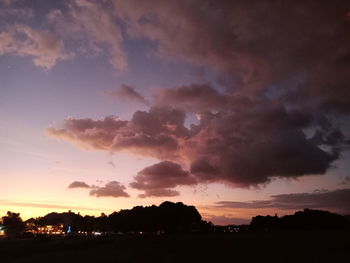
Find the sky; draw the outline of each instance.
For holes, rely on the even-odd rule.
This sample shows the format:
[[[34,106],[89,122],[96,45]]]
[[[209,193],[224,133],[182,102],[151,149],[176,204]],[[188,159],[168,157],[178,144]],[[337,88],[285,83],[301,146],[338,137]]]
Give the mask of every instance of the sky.
[[[101,0],[0,0],[0,216],[9,211],[20,212],[24,219],[41,216],[53,211],[60,212],[71,210],[86,215],[107,214],[138,205],[157,205],[167,200],[196,206],[204,219],[219,224],[246,223],[255,215],[286,215],[305,208],[328,210],[342,214],[350,214],[350,118],[350,3],[346,1],[265,1],[188,0],[171,1]]]

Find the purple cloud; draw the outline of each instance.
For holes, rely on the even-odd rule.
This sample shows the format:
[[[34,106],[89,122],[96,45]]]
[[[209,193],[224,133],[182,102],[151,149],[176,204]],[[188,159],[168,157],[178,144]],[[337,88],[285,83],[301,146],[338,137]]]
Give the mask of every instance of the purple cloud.
[[[234,208],[239,208],[254,209],[265,208],[288,209],[293,209],[298,210],[306,208],[315,209],[325,209],[333,211],[340,213],[346,214],[350,213],[350,205],[348,201],[350,197],[350,189],[339,189],[335,190],[325,190],[317,191],[309,193],[294,193],[288,194],[272,195],[270,200],[258,200],[246,202],[222,201],[215,203],[221,207]]]
[[[68,188],[90,188],[90,186],[84,182],[82,181],[76,181],[72,182],[71,184],[69,184]]]
[[[193,185],[197,183],[196,179],[187,171],[184,170],[179,164],[168,161],[165,161],[149,166],[140,171],[133,181],[130,186],[136,189],[145,191],[145,193],[141,195],[141,197],[154,196],[175,196],[180,194],[176,191],[170,189],[177,186],[186,185]]]
[[[144,196],[176,195],[176,186],[186,185],[182,180],[192,178],[191,184],[219,182],[238,187],[247,187],[265,184],[275,178],[295,178],[304,176],[325,174],[348,148],[350,142],[343,127],[339,124],[348,117],[350,101],[348,78],[349,68],[350,25],[347,17],[350,5],[343,1],[331,4],[307,2],[278,4],[274,2],[218,1],[182,1],[168,2],[153,0],[143,2],[131,0],[127,1],[114,1],[109,11],[103,4],[94,4],[90,1],[80,1],[76,8],[83,12],[105,14],[107,23],[112,15],[125,22],[125,33],[132,39],[144,38],[153,42],[153,53],[159,57],[188,63],[195,67],[199,66],[210,73],[211,83],[195,83],[169,89],[161,88],[156,90],[148,111],[135,111],[130,120],[120,120],[116,117],[108,117],[100,120],[71,118],[64,120],[61,126],[47,129],[50,136],[66,140],[85,148],[111,152],[124,151],[159,159],[160,163],[144,169],[136,176],[132,186],[144,191]],[[145,102],[145,98],[129,86],[123,85],[114,95]],[[99,38],[103,44],[112,42],[94,31],[94,22],[88,22],[89,34]],[[194,111],[199,121],[185,126],[186,117]],[[172,166],[178,173],[156,172],[164,166]],[[7,48],[8,37],[3,34],[3,49]]]
[[[220,111],[216,113],[207,112],[199,114],[200,122],[189,129],[184,126],[184,112],[175,109],[163,108],[152,108],[148,111],[137,111],[129,122],[110,117],[102,120],[82,119],[67,119],[63,124],[62,128],[49,128],[48,132],[52,136],[71,141],[84,147],[115,152],[113,151],[127,150],[133,153],[154,157],[164,161],[185,162],[198,182],[222,182],[237,186],[244,187],[265,183],[276,177],[285,177],[294,178],[307,175],[324,174],[331,166],[332,162],[338,159],[343,145],[347,143],[342,133],[328,125],[320,124],[318,117],[299,110],[287,110],[280,105],[272,105],[264,101],[246,108],[242,111]],[[302,129],[312,128],[316,133],[308,138]],[[326,150],[319,146],[327,146]]]
[[[100,197],[130,197],[130,195],[126,192],[125,191],[126,187],[118,182],[116,181],[111,181],[104,186],[102,187],[94,186],[94,189],[91,190],[90,193],[91,196]]]

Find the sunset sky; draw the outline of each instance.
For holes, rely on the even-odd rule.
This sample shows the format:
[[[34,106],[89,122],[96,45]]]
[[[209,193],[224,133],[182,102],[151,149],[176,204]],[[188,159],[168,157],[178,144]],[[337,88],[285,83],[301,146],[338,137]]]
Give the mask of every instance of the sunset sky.
[[[303,1],[149,0],[145,1],[129,0],[0,0],[0,217],[8,211],[19,212],[24,219],[67,210],[92,215],[107,214],[138,205],[157,205],[166,200],[195,205],[204,218],[218,224],[244,223],[257,214],[284,215],[307,207],[327,210],[350,215],[350,1]]]

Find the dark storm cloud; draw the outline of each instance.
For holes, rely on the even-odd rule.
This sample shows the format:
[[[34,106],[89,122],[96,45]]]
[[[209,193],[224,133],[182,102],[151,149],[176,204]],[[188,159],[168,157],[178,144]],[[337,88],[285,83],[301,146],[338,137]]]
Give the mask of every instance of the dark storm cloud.
[[[197,183],[196,179],[187,171],[184,170],[179,164],[168,161],[164,161],[159,163],[149,166],[140,171],[134,179],[134,181],[129,185],[132,187],[139,190],[143,190],[145,193],[139,196],[141,197],[152,196],[174,196],[180,194],[176,191],[170,189],[177,186],[186,185],[193,185]]]
[[[301,129],[312,125],[312,120],[302,114],[285,111],[284,107],[263,105],[265,106],[234,113],[228,112],[220,112],[216,114],[206,114],[202,116],[199,126],[200,131],[191,139],[192,143],[184,144],[184,153],[192,161],[191,168],[192,173],[206,181],[223,180],[241,186],[254,185],[267,182],[273,177],[295,177],[316,174],[323,174],[339,156],[337,144],[328,144],[330,151],[323,150],[319,147],[321,143],[307,137]],[[318,131],[323,134],[323,130]]]
[[[84,182],[82,181],[76,181],[72,182],[71,184],[69,184],[68,188],[90,188],[90,186]]]
[[[149,102],[139,93],[132,87],[128,85],[124,84],[122,86],[115,90],[107,90],[102,93],[110,97],[119,99],[135,101],[141,102],[142,104],[149,105]]]
[[[118,182],[116,181],[111,181],[104,186],[102,187],[94,186],[94,189],[90,191],[90,195],[92,196],[99,197],[130,197],[130,195],[126,192],[125,191],[126,187]]]
[[[341,132],[328,125],[320,124],[319,120],[313,116],[296,110],[287,110],[279,104],[275,105],[263,102],[237,112],[227,111],[220,111],[216,113],[207,112],[198,115],[200,120],[199,125],[192,125],[190,130],[184,127],[184,113],[179,110],[164,108],[152,108],[148,111],[137,111],[130,121],[123,121],[111,117],[101,120],[81,119],[83,120],[67,119],[63,124],[63,128],[50,128],[48,132],[52,136],[69,140],[84,147],[110,151],[127,150],[137,154],[155,157],[161,160],[170,160],[183,163],[196,178],[196,182],[215,182],[219,181],[243,187],[269,182],[273,177],[297,177],[306,175],[323,174],[330,168],[333,161],[339,158],[341,147],[344,142],[344,137]],[[308,137],[303,131],[304,127],[314,129],[314,135]],[[171,175],[164,172],[161,177],[153,177],[158,180],[164,180]],[[324,145],[327,149],[320,147]]]
[[[296,2],[284,1],[177,1],[173,2],[153,0],[142,3],[131,1],[114,1],[116,12],[126,23],[129,34],[135,37],[145,37],[157,42],[156,51],[159,56],[181,59],[197,64],[217,69],[220,73],[220,77],[229,89],[242,89],[246,92],[260,94],[273,86],[282,85],[281,89],[286,93],[293,93],[300,102],[307,103],[311,100],[318,104],[322,108],[346,111],[350,110],[348,82],[349,68],[350,23],[347,17],[350,7],[349,2],[340,0],[331,2],[300,1]],[[292,91],[284,88],[290,84],[297,89]]]
[[[99,54],[106,52],[113,67],[118,70],[125,70],[128,66],[128,55],[124,46],[125,39],[148,39],[154,44],[151,53],[161,58],[183,61],[211,70],[217,79],[231,92],[239,91],[246,95],[255,97],[270,92],[291,103],[295,103],[300,106],[313,104],[318,110],[348,113],[350,109],[348,84],[350,53],[350,37],[349,2],[344,0],[324,1],[271,1],[217,0],[169,1],[151,0],[142,2],[135,0],[126,1],[120,0],[93,1],[88,0],[70,0],[61,5],[53,4],[46,17],[49,30],[40,30],[22,25],[12,25],[1,31],[0,54],[14,53],[23,56],[32,56],[35,65],[49,69],[61,60],[70,59],[75,54]],[[26,28],[19,33],[26,35],[27,41],[21,42],[17,34],[13,34],[16,27]],[[79,44],[77,48],[68,53],[64,48],[73,41]],[[31,1],[21,1],[23,8],[32,8]],[[3,0],[4,7],[16,1]]]
[[[321,190],[310,193],[301,193],[289,194],[273,195],[270,200],[259,200],[247,202],[238,202],[226,201],[216,202],[219,206],[231,208],[241,208],[254,209],[265,208],[288,209],[302,209],[306,208],[321,209],[327,209],[341,213],[350,213],[350,189],[339,189],[331,191],[325,190]]]
[[[171,196],[178,194],[173,188],[184,184],[182,178],[192,178],[191,184],[199,183],[222,182],[233,186],[248,187],[266,183],[275,177],[286,178],[325,174],[350,143],[339,123],[348,120],[350,97],[348,84],[350,48],[350,23],[347,18],[350,8],[348,1],[323,2],[302,1],[166,1],[154,0],[143,1],[110,1],[115,8],[114,13],[125,25],[126,34],[133,39],[145,38],[154,43],[154,54],[162,58],[184,61],[205,68],[217,79],[205,84],[190,84],[170,89],[156,89],[149,111],[136,111],[131,120],[123,121],[111,116],[101,120],[71,118],[64,121],[60,128],[51,127],[48,131],[51,136],[70,141],[83,147],[113,152],[122,150],[157,158],[162,163],[144,169],[136,176],[132,186],[145,192],[143,196]],[[165,163],[182,171],[186,177],[176,176],[171,173],[155,173]],[[119,91],[124,96],[142,101],[146,99],[127,85]],[[188,112],[196,112],[199,123],[185,126],[185,119]],[[95,10],[91,1],[79,1],[81,8],[91,8],[96,12],[101,12],[102,4]]]

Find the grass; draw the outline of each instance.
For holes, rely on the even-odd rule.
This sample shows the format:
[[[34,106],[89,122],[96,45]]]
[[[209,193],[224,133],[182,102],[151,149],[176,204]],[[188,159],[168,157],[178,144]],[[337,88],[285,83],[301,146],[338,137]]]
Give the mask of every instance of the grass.
[[[350,258],[350,238],[349,233],[329,232],[306,232],[302,233],[246,233],[224,234],[203,234],[173,235],[157,237],[147,236],[130,236],[87,238],[69,238],[18,240],[0,240],[0,262],[38,263],[43,262],[138,262],[166,263],[191,262],[195,263],[200,262],[323,262],[347,262],[343,260]]]

